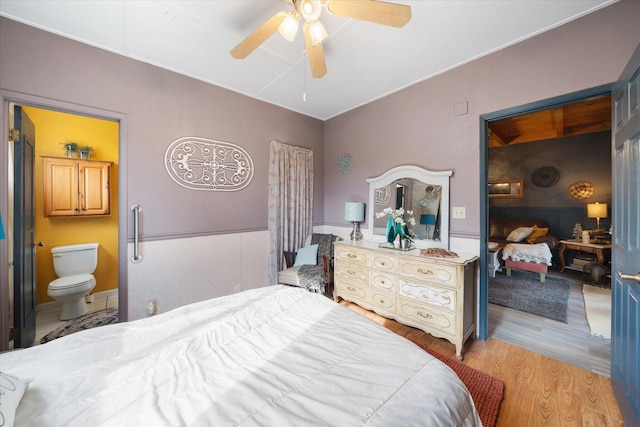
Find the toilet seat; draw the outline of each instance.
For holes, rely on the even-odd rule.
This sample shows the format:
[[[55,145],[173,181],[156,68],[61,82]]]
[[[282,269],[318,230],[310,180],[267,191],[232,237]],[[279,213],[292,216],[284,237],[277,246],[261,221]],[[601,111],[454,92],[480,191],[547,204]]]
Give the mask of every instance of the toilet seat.
[[[61,290],[79,287],[81,287],[95,282],[95,277],[91,274],[82,274],[78,275],[70,276],[59,278],[49,283],[48,290]]]

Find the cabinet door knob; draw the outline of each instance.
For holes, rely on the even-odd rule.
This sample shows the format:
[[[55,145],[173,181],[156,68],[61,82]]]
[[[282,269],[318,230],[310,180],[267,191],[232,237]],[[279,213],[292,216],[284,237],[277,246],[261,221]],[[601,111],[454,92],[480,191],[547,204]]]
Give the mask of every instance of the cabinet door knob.
[[[40,241],[41,242],[34,242],[33,245],[35,247],[44,247],[44,243]]]

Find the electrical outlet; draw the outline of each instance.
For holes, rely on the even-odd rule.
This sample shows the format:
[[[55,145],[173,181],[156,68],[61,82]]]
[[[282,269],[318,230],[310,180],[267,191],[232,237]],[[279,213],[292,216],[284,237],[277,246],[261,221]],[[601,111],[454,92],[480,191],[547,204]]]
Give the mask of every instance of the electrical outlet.
[[[242,291],[242,285],[240,284],[236,284],[238,285],[234,285],[234,293],[238,293]]]
[[[466,208],[464,207],[453,207],[453,218],[456,219],[465,219],[466,217]]]

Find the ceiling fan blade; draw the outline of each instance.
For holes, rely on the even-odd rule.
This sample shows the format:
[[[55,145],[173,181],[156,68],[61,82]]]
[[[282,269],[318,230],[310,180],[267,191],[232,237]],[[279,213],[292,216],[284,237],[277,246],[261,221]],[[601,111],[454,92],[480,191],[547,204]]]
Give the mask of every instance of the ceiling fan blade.
[[[359,0],[355,1],[343,0],[329,0],[326,4],[327,10],[331,13],[339,16],[361,20],[401,28],[411,19],[411,7],[407,5],[403,5],[373,0]]]
[[[322,78],[327,72],[322,43],[318,42],[314,45],[311,34],[310,27],[309,25],[304,25],[304,35],[305,45],[313,77],[316,78]]]
[[[272,17],[231,50],[231,55],[237,59],[244,59],[276,32],[277,32],[280,25],[287,16],[286,12],[281,11]]]

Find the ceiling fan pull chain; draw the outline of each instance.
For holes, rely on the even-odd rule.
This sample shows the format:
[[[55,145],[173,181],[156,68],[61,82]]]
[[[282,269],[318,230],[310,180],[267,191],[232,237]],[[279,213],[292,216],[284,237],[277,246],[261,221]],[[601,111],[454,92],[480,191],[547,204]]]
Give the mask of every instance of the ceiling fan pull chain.
[[[303,97],[303,102],[306,102],[307,98],[306,89],[306,62],[307,64],[306,58],[307,54],[305,49],[303,56],[303,94],[302,99]]]

